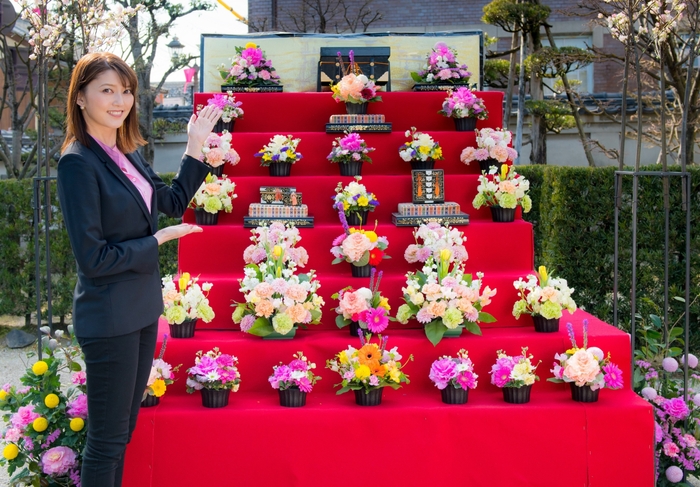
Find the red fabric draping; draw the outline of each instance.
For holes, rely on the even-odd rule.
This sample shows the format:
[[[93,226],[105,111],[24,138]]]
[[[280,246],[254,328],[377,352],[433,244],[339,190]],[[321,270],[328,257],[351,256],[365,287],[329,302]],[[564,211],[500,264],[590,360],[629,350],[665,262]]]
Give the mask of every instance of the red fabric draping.
[[[214,284],[209,298],[217,315],[211,324],[198,323],[194,339],[170,339],[165,359],[174,365],[183,364],[176,383],[169,387],[159,406],[143,410],[127,453],[124,485],[163,487],[207,484],[244,486],[329,486],[360,475],[377,484],[417,486],[538,486],[584,485],[589,486],[653,486],[653,420],[651,407],[630,390],[630,336],[581,311],[564,315],[559,333],[535,333],[528,315],[516,321],[510,312],[517,295],[511,283],[535,268],[532,226],[517,216],[514,224],[492,224],[488,210],[474,210],[470,204],[476,192],[478,166],[459,163],[460,150],[474,143],[474,133],[455,133],[452,121],[437,114],[445,93],[384,93],[382,103],[370,105],[369,113],[384,113],[395,131],[389,134],[363,134],[369,145],[378,148],[372,155],[374,164],[364,164],[362,181],[382,204],[370,217],[372,227],[377,219],[377,233],[389,237],[389,259],[380,266],[385,272],[381,288],[395,311],[399,305],[405,272],[418,268],[405,262],[402,252],[413,239],[411,227],[397,228],[390,222],[399,202],[411,201],[409,165],[399,159],[398,148],[406,139],[402,132],[412,126],[430,134],[442,145],[446,159],[435,166],[445,170],[446,200],[458,202],[471,218],[471,225],[460,227],[467,237],[467,271],[484,271],[484,283],[499,290],[488,310],[499,320],[483,327],[484,335],[445,339],[434,348],[415,322],[405,326],[393,322],[388,329],[389,347],[397,346],[404,357],[415,356],[405,369],[412,382],[397,391],[385,390],[382,406],[369,408],[356,407],[351,394],[335,396],[333,387],[340,379],[324,367],[326,360],[358,339],[335,327],[331,294],[348,285],[368,285],[368,279],[351,278],[349,264],[331,265],[330,243],[342,230],[330,203],[336,183],[352,181],[325,159],[336,135],[322,133],[330,115],[345,112],[327,93],[239,94],[246,118],[237,121],[233,141],[242,163],[225,171],[236,182],[238,195],[232,215],[220,214],[219,224],[179,241],[179,268]],[[269,341],[239,332],[230,319],[232,301],[242,300],[236,279],[242,277],[244,248],[249,244],[250,231],[241,227],[249,203],[258,202],[260,185],[296,186],[315,221],[314,229],[301,229],[302,241],[310,256],[307,269],[317,269],[325,302],[323,324],[299,331],[294,339]],[[619,391],[602,390],[598,404],[573,403],[567,385],[547,383],[555,354],[570,347],[564,325],[572,321],[580,341],[583,319],[590,320],[589,342],[610,353],[623,372],[626,387]],[[239,358],[242,384],[225,409],[203,409],[199,396],[185,394],[185,369],[193,364],[195,352],[216,347]],[[500,391],[490,383],[488,372],[500,348],[513,355],[526,345],[539,365],[540,382],[535,384],[529,405],[504,404]],[[445,406],[428,376],[431,362],[443,354],[453,354],[465,347],[475,364],[479,383],[464,406]],[[267,380],[273,365],[288,361],[300,349],[315,363],[322,378],[308,398],[305,408],[283,409]],[[294,166],[290,178],[272,178],[253,156],[276,132],[300,137],[303,160]],[[477,126],[500,126],[502,93],[483,92],[491,117]],[[210,94],[197,93],[194,106],[205,103]],[[168,332],[167,323],[161,322],[161,335]],[[195,221],[190,210],[184,221]]]

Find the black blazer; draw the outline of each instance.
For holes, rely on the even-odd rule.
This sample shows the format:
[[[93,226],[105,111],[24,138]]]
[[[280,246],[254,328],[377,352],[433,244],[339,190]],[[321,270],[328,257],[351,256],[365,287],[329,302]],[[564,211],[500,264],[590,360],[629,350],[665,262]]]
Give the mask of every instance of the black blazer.
[[[74,295],[73,318],[75,335],[79,337],[107,337],[127,334],[154,323],[162,312],[163,307],[158,257],[158,244],[154,234],[157,230],[158,211],[172,217],[181,217],[194,194],[208,173],[208,166],[194,158],[184,155],[179,172],[171,186],[167,186],[137,152],[126,155],[133,165],[151,184],[153,191],[150,213],[137,188],[92,137],[89,148],[76,141],[68,147],[61,157],[58,166],[58,193],[62,211],[78,269],[78,279]]]

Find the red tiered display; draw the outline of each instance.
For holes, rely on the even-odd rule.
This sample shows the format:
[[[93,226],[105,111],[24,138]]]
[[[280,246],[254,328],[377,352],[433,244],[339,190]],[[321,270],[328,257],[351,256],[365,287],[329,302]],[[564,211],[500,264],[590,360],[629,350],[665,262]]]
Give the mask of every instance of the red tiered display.
[[[411,227],[395,227],[390,220],[399,203],[411,201],[410,165],[400,159],[397,148],[407,140],[403,132],[413,126],[431,136],[442,145],[445,159],[435,166],[445,170],[446,200],[458,202],[472,220],[465,228],[468,272],[484,271],[484,284],[499,291],[486,310],[497,318],[497,323],[481,325],[485,335],[447,338],[433,348],[416,321],[405,326],[392,322],[387,332],[390,348],[397,345],[402,356],[416,358],[404,368],[412,382],[398,391],[386,390],[380,407],[356,407],[352,394],[334,395],[337,374],[323,368],[326,360],[356,340],[336,328],[331,295],[347,285],[367,286],[368,280],[350,278],[346,266],[332,266],[331,241],[343,231],[330,201],[338,181],[349,182],[326,158],[337,135],[322,132],[331,115],[345,112],[327,93],[237,94],[246,116],[237,122],[232,141],[242,161],[225,171],[236,184],[238,197],[232,214],[222,214],[217,225],[180,241],[179,268],[214,284],[209,297],[217,316],[210,324],[200,323],[195,339],[168,341],[167,362],[184,364],[177,382],[168,389],[159,406],[143,410],[127,453],[124,485],[164,487],[192,485],[279,486],[326,486],[368,475],[373,484],[468,486],[654,485],[652,408],[629,389],[630,337],[581,311],[562,317],[562,324],[571,321],[580,335],[582,319],[590,320],[589,342],[612,354],[614,361],[624,366],[625,389],[602,392],[596,404],[573,403],[568,386],[546,382],[555,354],[569,347],[564,325],[557,334],[537,334],[528,315],[516,321],[510,312],[517,296],[512,282],[533,270],[533,227],[519,216],[510,224],[492,223],[488,209],[474,210],[470,203],[476,193],[478,165],[467,166],[458,161],[462,148],[475,144],[474,132],[455,132],[452,120],[438,114],[445,93],[383,93],[383,102],[369,105],[369,113],[384,113],[395,131],[388,134],[363,133],[368,146],[375,147],[372,164],[364,164],[362,182],[382,203],[370,217],[370,227],[378,220],[378,233],[390,239],[381,288],[396,313],[406,272],[418,268],[403,259],[404,249],[414,241]],[[316,220],[314,229],[300,229],[302,242],[310,257],[307,269],[317,269],[325,304],[322,324],[299,331],[293,340],[269,341],[241,333],[231,320],[231,302],[243,300],[237,281],[243,274],[243,254],[251,233],[241,225],[249,203],[259,201],[259,186],[279,184],[252,155],[276,133],[302,138],[298,149],[304,156],[283,185],[297,187]],[[197,397],[185,394],[185,369],[193,364],[195,351],[215,347],[238,357],[242,383],[226,408],[205,411]],[[523,405],[504,404],[500,390],[490,384],[488,372],[499,348],[513,354],[526,345],[537,361],[542,360],[530,403]],[[454,353],[466,347],[479,375],[479,386],[469,394],[468,405],[446,406],[428,376],[431,362],[442,355]],[[267,380],[273,365],[288,361],[300,349],[317,365],[321,378],[302,408],[283,408]],[[500,126],[502,93],[483,92],[491,119],[479,122],[477,128]],[[196,94],[195,105],[204,103],[211,94]],[[184,221],[195,222],[189,209]]]

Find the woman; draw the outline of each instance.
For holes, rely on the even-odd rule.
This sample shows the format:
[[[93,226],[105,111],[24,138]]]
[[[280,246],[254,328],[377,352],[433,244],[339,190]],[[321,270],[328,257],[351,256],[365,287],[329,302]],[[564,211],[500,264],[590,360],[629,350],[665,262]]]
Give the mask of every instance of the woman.
[[[190,200],[208,173],[208,167],[198,159],[202,146],[220,115],[219,108],[206,107],[189,121],[187,146],[178,175],[169,187],[155,174],[136,149],[145,143],[138,131],[138,118],[134,105],[137,82],[136,74],[123,60],[109,53],[91,53],[80,59],[73,71],[68,92],[66,134],[58,167],[58,189],[61,207],[78,269],[73,312],[74,331],[85,355],[88,395],[89,427],[81,474],[83,487],[109,487],[121,485],[125,449],[133,431],[154,355],[159,315],[162,311],[161,283],[158,265],[158,245],[202,230],[194,225],[182,224],[157,230],[158,211],[174,217],[182,216]]]

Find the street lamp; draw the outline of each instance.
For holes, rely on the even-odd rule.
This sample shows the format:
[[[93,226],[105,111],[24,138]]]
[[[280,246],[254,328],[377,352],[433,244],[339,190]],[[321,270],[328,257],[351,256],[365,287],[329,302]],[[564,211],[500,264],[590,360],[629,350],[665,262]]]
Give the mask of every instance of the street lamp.
[[[177,36],[174,36],[173,38],[166,46],[169,50],[171,58],[173,64],[177,63],[177,62],[180,57],[185,46],[178,40]]]

